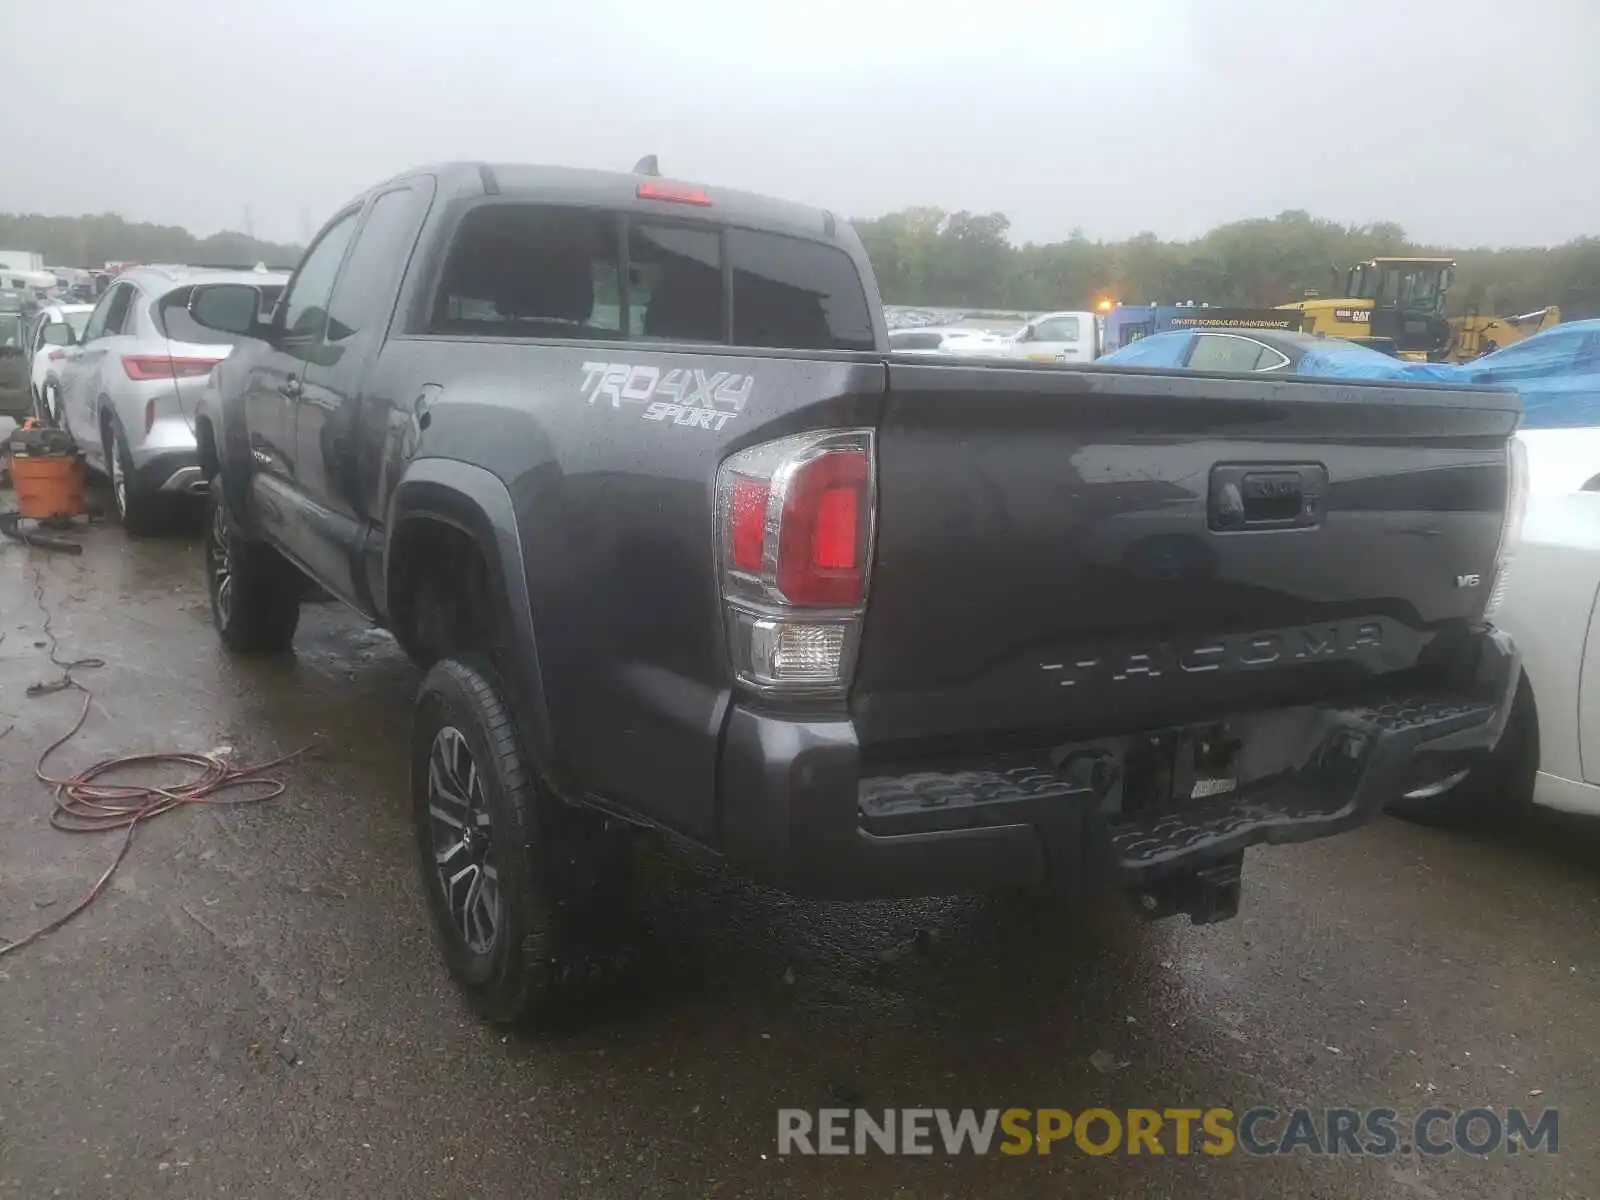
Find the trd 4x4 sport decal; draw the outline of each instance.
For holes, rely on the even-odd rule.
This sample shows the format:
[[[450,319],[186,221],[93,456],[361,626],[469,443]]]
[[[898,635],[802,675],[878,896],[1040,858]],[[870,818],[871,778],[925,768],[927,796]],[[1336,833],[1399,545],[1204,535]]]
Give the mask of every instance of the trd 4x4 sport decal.
[[[743,410],[753,388],[753,376],[720,371],[709,372],[695,368],[675,368],[664,371],[653,365],[620,363],[584,362],[581,393],[587,404],[608,403],[614,408],[642,405],[641,419],[716,432]]]

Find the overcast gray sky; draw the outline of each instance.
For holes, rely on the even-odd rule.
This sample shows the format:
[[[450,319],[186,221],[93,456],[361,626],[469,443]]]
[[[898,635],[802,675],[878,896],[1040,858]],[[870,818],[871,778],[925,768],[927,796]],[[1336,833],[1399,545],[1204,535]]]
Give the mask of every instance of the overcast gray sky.
[[[1299,208],[1342,221],[1398,220],[1416,238],[1455,245],[1552,243],[1600,231],[1600,0],[1350,0],[1312,5],[1283,0],[959,0],[541,0],[0,0],[9,118],[0,122],[0,209],[67,214],[108,211],[206,232],[243,226],[249,209],[257,235],[293,241],[370,182],[426,161],[464,157],[627,169],[644,152],[660,154],[664,173],[816,202],[854,218],[919,204],[1007,213],[1020,239],[1055,240],[1079,225],[1092,237],[1194,236],[1220,221]]]

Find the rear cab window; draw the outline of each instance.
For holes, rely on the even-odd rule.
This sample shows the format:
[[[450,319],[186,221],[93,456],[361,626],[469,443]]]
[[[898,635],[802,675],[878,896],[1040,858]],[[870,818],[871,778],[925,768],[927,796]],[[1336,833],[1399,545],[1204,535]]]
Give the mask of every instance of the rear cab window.
[[[465,215],[449,249],[429,315],[427,332],[448,336],[659,341],[805,350],[873,350],[872,318],[856,265],[845,251],[823,241],[733,226],[550,205],[504,203],[481,206]]]

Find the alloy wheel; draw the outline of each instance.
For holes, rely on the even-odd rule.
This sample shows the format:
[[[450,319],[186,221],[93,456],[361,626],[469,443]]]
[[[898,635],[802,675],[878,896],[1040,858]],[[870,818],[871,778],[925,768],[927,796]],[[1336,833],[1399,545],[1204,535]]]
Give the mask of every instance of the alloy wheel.
[[[222,502],[219,497],[213,508],[209,553],[217,613],[221,623],[225,628],[231,619],[234,579],[231,554],[231,534]]]
[[[502,922],[502,901],[494,856],[490,821],[481,776],[465,737],[454,726],[445,726],[436,733],[430,752],[428,772],[428,805],[431,840],[437,874],[453,922],[470,951],[486,955],[494,949]]]

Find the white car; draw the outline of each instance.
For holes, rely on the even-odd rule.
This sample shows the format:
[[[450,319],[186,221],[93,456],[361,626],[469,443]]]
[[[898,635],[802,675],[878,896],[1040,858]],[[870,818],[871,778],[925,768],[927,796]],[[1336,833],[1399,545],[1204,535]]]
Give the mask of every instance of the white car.
[[[1520,537],[1511,529],[1513,552],[1490,600],[1491,620],[1514,638],[1522,655],[1523,680],[1507,728],[1493,757],[1429,810],[1427,799],[1415,815],[1447,821],[1452,800],[1459,800],[1466,816],[1493,820],[1513,817],[1529,804],[1600,816],[1600,514],[1600,320],[1567,322],[1472,362],[1448,369],[1463,383],[1515,386],[1523,396],[1524,416],[1515,443],[1527,463]],[[1394,807],[1403,813],[1413,805],[1409,798]]]
[[[1528,458],[1529,493],[1521,540],[1513,558],[1496,622],[1514,637],[1523,656],[1522,726],[1518,729],[1516,711],[1507,735],[1512,747],[1496,756],[1520,763],[1501,781],[1514,789],[1507,803],[1531,802],[1557,809],[1600,815],[1600,597],[1600,427],[1523,430],[1517,436]]]
[[[51,325],[64,325],[72,330],[73,342],[80,341],[94,308],[93,304],[57,304],[43,307],[36,315],[30,329],[27,354],[30,359],[30,385],[36,415],[53,419],[58,415],[47,406],[47,383],[53,378],[51,365],[60,363],[66,356],[66,340],[46,332]]]
[[[1008,354],[1009,338],[983,329],[957,327],[920,327],[889,331],[889,347],[893,352],[925,355],[964,355],[1004,357]]]

